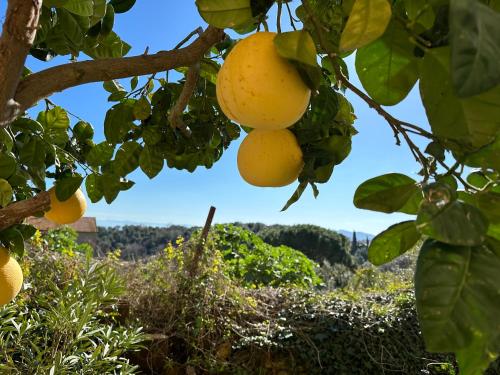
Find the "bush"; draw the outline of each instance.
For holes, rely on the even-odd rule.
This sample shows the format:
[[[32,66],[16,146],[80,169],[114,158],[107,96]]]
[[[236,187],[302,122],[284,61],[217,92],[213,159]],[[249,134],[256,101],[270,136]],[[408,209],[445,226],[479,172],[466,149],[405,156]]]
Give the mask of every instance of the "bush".
[[[78,244],[77,242],[78,235],[76,231],[70,227],[64,226],[59,228],[47,231],[47,233],[40,237],[40,232],[38,232],[33,240],[37,242],[41,240],[46,247],[51,250],[54,251],[71,256],[78,252],[84,254],[88,253],[92,254],[94,249],[87,243]]]
[[[344,236],[331,230],[312,225],[292,225],[294,226],[272,225],[259,230],[257,234],[266,242],[275,246],[285,245],[302,252],[309,258],[320,264],[327,260],[330,264],[341,263],[347,266],[353,266],[354,262],[352,256],[348,253],[349,245],[349,240]]]
[[[192,264],[195,240],[187,244],[180,240],[175,247],[171,245],[160,255],[147,262],[129,265],[126,278],[129,282],[128,297],[131,315],[138,318],[150,336],[147,350],[137,357],[144,371],[162,373],[168,368],[173,373],[185,372],[229,374],[326,374],[352,375],[392,373],[404,374],[455,374],[451,356],[427,353],[424,348],[415,312],[413,295],[409,287],[411,280],[404,274],[383,273],[374,269],[363,269],[354,274],[345,289],[327,293],[291,287],[250,289],[241,287],[237,279],[229,278],[227,268],[233,266],[222,261],[223,253],[230,251],[245,254],[261,244],[249,231],[231,226],[216,226],[205,248],[198,273],[194,276],[189,273]]]
[[[144,338],[139,328],[121,327],[116,321],[118,300],[123,293],[123,284],[112,268],[105,264],[92,264],[77,254],[70,256],[40,248],[30,251],[31,255],[24,259],[26,289],[19,296],[16,301],[0,309],[0,372],[11,374],[77,374],[133,374],[137,372],[137,368],[129,363],[125,356],[128,351],[139,349],[139,344]]]
[[[239,281],[245,286],[255,287],[268,286],[276,287],[281,286],[311,287],[320,285],[322,281],[316,272],[317,265],[302,253],[289,247],[283,245],[275,247],[264,242],[261,238],[250,231],[234,225],[228,224],[224,225],[216,225],[212,228],[211,237],[216,249],[221,252],[229,275]]]
[[[146,372],[163,373],[167,369],[184,369],[189,366],[218,374],[227,367],[225,357],[221,356],[220,348],[227,346],[228,338],[236,334],[232,330],[248,303],[241,295],[238,288],[227,275],[221,253],[214,248],[213,242],[209,240],[206,245],[196,273],[192,274],[195,239],[186,244],[181,237],[175,247],[171,244],[161,253],[145,262],[129,264],[123,271],[128,284],[127,291],[130,315],[137,318],[148,334],[148,348],[134,358]]]

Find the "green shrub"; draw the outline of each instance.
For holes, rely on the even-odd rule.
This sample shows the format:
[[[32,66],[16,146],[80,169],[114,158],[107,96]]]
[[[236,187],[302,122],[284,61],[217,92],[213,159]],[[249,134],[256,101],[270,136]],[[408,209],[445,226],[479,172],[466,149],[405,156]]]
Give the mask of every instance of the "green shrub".
[[[127,283],[127,298],[131,316],[139,320],[149,338],[148,349],[135,358],[146,372],[162,373],[168,369],[184,369],[187,365],[214,373],[219,373],[227,368],[226,359],[221,359],[218,353],[221,346],[227,345],[228,338],[235,335],[234,327],[240,316],[248,307],[248,301],[241,295],[240,290],[227,274],[225,270],[226,266],[219,251],[215,247],[211,239],[206,243],[196,274],[191,274],[193,263],[193,256],[197,242],[195,238],[185,244],[181,237],[174,246],[170,243],[163,252],[145,262],[130,263],[129,267],[121,268]]]
[[[224,225],[216,225],[212,228],[211,235],[215,248],[222,253],[228,274],[237,280],[241,281],[243,285],[252,287],[271,286],[275,287],[279,286],[292,285],[298,287],[310,287],[320,285],[322,281],[316,272],[317,265],[302,253],[287,246],[273,246],[266,243],[258,236],[250,231],[234,225],[228,224]]]
[[[309,258],[321,264],[327,260],[330,264],[341,263],[347,266],[352,266],[354,261],[348,250],[350,246],[349,241],[346,237],[334,231],[317,226],[303,224],[290,226],[278,225],[269,226],[261,228],[257,233],[265,242],[276,246],[285,245],[302,252]]]
[[[72,256],[77,252],[85,254],[88,253],[92,254],[93,250],[91,246],[87,243],[78,244],[77,241],[78,235],[76,231],[70,227],[64,226],[56,229],[50,230],[42,236],[42,240],[45,241],[45,244],[50,250],[55,251]]]
[[[139,328],[124,328],[116,323],[117,300],[123,293],[122,281],[118,278],[114,270],[105,264],[92,264],[77,254],[70,256],[42,249],[35,249],[24,262],[26,288],[14,302],[0,309],[0,373],[4,374],[132,374],[138,371],[125,357],[125,352],[139,349],[139,344],[144,338]]]

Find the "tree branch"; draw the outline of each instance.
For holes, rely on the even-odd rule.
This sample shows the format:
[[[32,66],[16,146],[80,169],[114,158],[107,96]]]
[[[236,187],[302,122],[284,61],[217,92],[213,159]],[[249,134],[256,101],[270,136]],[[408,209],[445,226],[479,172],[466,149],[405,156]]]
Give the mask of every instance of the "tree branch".
[[[21,222],[27,217],[32,216],[37,213],[44,212],[50,208],[50,196],[48,192],[42,192],[32,198],[16,202],[0,210],[0,231],[1,231]]]
[[[223,31],[209,26],[204,33],[189,46],[178,50],[162,51],[152,55],[145,54],[133,57],[116,58],[86,61],[61,65],[30,75],[20,82],[14,99],[19,103],[22,112],[34,105],[40,100],[49,96],[54,93],[87,83],[98,82],[150,74],[183,66],[190,66],[199,61],[211,46],[223,39],[225,35]]]
[[[0,39],[0,115],[1,119],[15,116],[20,110],[18,105],[12,100],[14,96],[23,71],[25,61],[35,37],[43,0],[9,0],[2,32]],[[0,119],[0,126],[4,125]]]
[[[191,134],[189,127],[187,127],[183,120],[182,115],[187,106],[192,95],[196,87],[199,76],[200,64],[196,63],[190,67],[186,74],[186,77],[183,89],[176,103],[172,108],[168,117],[171,126],[180,129],[183,133],[183,134],[189,137]]]

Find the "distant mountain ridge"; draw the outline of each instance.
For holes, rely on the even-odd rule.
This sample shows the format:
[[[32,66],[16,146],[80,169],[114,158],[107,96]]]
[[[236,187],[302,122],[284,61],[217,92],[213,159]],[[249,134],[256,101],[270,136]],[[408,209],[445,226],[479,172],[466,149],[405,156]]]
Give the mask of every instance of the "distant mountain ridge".
[[[129,220],[117,220],[101,219],[97,218],[97,222],[98,226],[107,228],[110,227],[136,226],[151,227],[163,227],[165,228],[173,226],[180,226],[188,228],[194,226],[185,224],[162,223],[150,222],[144,222]],[[376,235],[356,230],[356,233],[359,240],[364,240],[367,238],[371,241]],[[347,237],[351,241],[354,232],[342,229],[330,229]],[[272,226],[271,224],[266,226]]]
[[[233,224],[256,234],[265,242],[274,246],[284,245],[300,251],[313,260],[321,264],[325,261],[331,264],[340,263],[350,267],[355,263],[355,254],[351,254],[351,238],[336,231],[313,225],[304,224],[294,225],[266,225],[262,223],[233,223]],[[106,227],[101,225],[104,223],[100,220],[96,248],[97,253],[103,255],[113,250],[120,249],[124,259],[139,259],[153,255],[164,249],[168,243],[175,242],[177,238],[182,237],[186,239],[190,238],[193,232],[200,228],[177,225],[163,226],[141,225],[126,225]],[[363,243],[366,238],[366,234],[361,231],[357,238]]]

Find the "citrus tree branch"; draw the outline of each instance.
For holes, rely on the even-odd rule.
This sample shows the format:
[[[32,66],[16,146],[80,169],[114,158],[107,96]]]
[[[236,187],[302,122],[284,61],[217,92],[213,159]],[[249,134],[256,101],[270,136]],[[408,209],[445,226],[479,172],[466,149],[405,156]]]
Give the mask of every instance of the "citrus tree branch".
[[[199,63],[196,63],[190,67],[186,74],[185,82],[181,93],[177,101],[170,111],[169,118],[170,125],[175,128],[180,129],[184,135],[188,136],[192,135],[191,134],[189,127],[187,127],[182,118],[182,115],[188,104],[190,99],[192,96],[198,82],[200,66]]]
[[[209,27],[194,42],[185,48],[159,52],[151,55],[146,54],[130,57],[104,59],[70,63],[54,67],[28,76],[19,83],[14,99],[19,104],[21,113],[41,100],[56,92],[62,91],[69,88],[92,82],[98,82],[150,74],[184,66],[190,66],[199,61],[209,49],[212,46],[223,39],[225,34],[221,29]],[[3,121],[5,123],[14,119],[10,118]]]
[[[19,111],[18,105],[12,100],[14,96],[19,82],[21,78],[25,61],[34,40],[42,5],[42,0],[9,0],[2,32],[0,39],[0,117],[14,117]]]
[[[50,207],[50,196],[48,192],[41,192],[32,198],[16,202],[4,208],[0,209],[0,231],[8,228],[13,225],[20,223],[27,217],[35,215],[35,214],[47,211]]]

